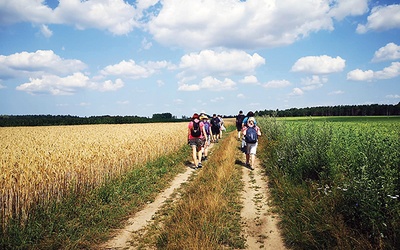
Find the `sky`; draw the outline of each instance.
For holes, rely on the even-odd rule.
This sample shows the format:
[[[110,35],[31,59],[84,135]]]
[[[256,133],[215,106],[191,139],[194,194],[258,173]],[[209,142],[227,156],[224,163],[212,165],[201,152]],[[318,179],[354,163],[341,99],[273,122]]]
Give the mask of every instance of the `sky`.
[[[400,103],[400,1],[336,0],[165,0],[0,0],[0,115],[69,115],[85,117],[105,115],[138,116],[150,117],[154,114],[170,113],[179,118],[202,112],[210,114],[235,115],[241,110],[249,111],[344,105],[395,104]]]

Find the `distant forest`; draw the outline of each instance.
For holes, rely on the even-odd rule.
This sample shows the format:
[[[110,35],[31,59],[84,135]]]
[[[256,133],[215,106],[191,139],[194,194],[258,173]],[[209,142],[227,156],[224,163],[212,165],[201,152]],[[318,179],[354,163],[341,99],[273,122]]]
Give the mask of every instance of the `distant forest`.
[[[66,125],[74,125],[97,124],[118,124],[141,123],[166,122],[174,122],[182,120],[174,117],[169,113],[163,113],[161,114],[153,114],[152,118],[143,117],[135,116],[111,116],[107,115],[101,116],[97,116],[83,117],[67,115],[0,115],[0,127],[23,126],[43,126]]]
[[[283,110],[272,110],[256,111],[255,114],[257,116],[266,116],[287,117],[310,116],[387,116],[400,115],[400,102],[395,105],[376,104],[366,105],[354,105],[332,106],[309,107],[305,108],[294,108]]]
[[[0,115],[0,127],[23,126],[43,126],[66,125],[102,124],[118,124],[141,123],[164,122],[168,122],[187,121],[191,117],[185,117],[179,118],[175,117],[170,113],[164,113],[160,114],[153,114],[152,118],[135,116],[111,116],[107,115],[101,116],[97,116],[83,117],[67,115]],[[400,115],[400,102],[395,105],[375,104],[365,105],[324,106],[301,108],[294,108],[283,110],[273,110],[255,111],[256,116],[294,117],[303,116],[387,116]],[[234,117],[234,115],[226,115],[223,117]]]

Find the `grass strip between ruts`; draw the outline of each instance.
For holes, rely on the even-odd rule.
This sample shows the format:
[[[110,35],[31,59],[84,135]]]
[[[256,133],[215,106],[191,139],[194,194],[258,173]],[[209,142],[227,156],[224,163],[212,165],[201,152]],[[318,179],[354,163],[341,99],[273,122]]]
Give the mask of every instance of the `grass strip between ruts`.
[[[175,203],[173,209],[169,209],[163,226],[158,235],[156,246],[162,249],[222,249],[227,247],[234,248],[244,248],[245,241],[241,235],[240,214],[241,207],[240,194],[243,185],[241,181],[241,169],[236,166],[235,162],[237,151],[237,146],[236,131],[225,134],[223,139],[216,144],[212,155],[203,165],[204,167],[198,171],[197,175],[185,187],[180,200]]]

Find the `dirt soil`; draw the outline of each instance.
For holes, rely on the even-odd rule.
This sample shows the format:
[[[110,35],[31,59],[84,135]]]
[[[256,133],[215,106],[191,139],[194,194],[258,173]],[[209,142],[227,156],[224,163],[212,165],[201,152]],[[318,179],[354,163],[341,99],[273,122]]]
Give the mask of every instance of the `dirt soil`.
[[[281,236],[277,227],[278,219],[270,210],[267,180],[261,169],[259,161],[256,159],[255,170],[251,170],[243,167],[243,173],[242,177],[244,184],[244,189],[242,193],[243,207],[241,214],[244,237],[246,238],[246,249],[272,249],[277,250],[282,249],[286,249]],[[100,249],[118,250],[123,249],[136,249],[131,242],[133,235],[139,231],[144,229],[152,222],[152,218],[163,205],[166,200],[171,198],[175,190],[179,189],[182,184],[188,181],[193,172],[198,171],[188,167],[184,173],[177,175],[168,188],[157,196],[154,202],[148,204],[127,221],[125,228],[119,230],[115,233],[115,237],[101,246]],[[246,156],[243,153],[243,162]]]
[[[241,212],[242,221],[247,245],[247,249],[273,249],[275,250],[286,249],[277,226],[278,221],[278,217],[271,211],[271,207],[269,205],[269,195],[267,179],[261,170],[259,160],[256,158],[254,171],[243,167],[243,174],[242,176],[244,184],[244,189],[242,193],[243,206],[244,206]]]

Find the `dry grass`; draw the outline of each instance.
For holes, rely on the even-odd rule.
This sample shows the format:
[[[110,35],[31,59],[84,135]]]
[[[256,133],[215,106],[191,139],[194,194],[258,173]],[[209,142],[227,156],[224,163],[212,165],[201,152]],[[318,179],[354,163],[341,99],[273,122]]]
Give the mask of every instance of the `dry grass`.
[[[80,194],[100,185],[109,179],[120,175],[131,169],[136,165],[177,150],[186,143],[186,135],[187,123],[162,123],[156,124],[97,125],[38,127],[22,127],[0,128],[0,146],[1,150],[0,159],[0,196],[1,212],[0,216],[3,230],[11,218],[19,220],[23,223],[28,218],[29,210],[36,205],[45,205],[51,201],[60,200],[72,190]]]

